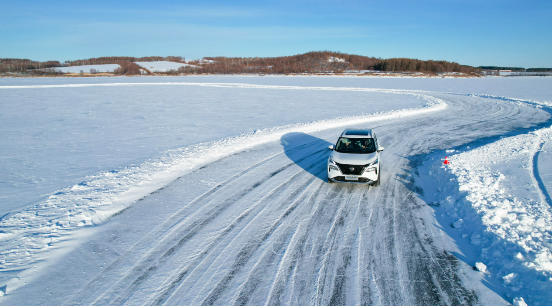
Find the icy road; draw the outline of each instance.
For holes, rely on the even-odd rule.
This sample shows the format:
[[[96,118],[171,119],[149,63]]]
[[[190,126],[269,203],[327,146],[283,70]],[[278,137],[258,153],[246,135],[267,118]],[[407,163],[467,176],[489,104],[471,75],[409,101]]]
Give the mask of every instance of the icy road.
[[[508,305],[477,272],[449,252],[455,249],[454,242],[436,221],[433,208],[422,200],[423,191],[416,183],[416,171],[425,154],[465,144],[477,139],[497,136],[550,123],[550,113],[529,105],[500,99],[467,95],[424,92],[425,97],[443,102],[430,111],[393,115],[379,121],[375,115],[356,124],[375,129],[385,150],[382,154],[382,179],[380,187],[326,182],[326,161],[329,154],[328,145],[333,144],[347,122],[320,124],[310,132],[292,131],[279,136],[275,140],[233,151],[231,142],[227,150],[233,152],[183,175],[111,217],[100,226],[85,228],[66,241],[68,251],[56,262],[46,268],[29,284],[4,297],[6,304],[125,305],[487,305]]]

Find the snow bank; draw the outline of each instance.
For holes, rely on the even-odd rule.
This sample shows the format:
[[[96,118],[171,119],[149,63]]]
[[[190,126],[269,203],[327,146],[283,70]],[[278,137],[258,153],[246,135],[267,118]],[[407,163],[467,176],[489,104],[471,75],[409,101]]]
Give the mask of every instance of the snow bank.
[[[467,94],[453,93],[449,92],[445,94],[458,95],[472,97],[479,97],[499,100],[516,103],[519,105],[526,105],[528,104],[534,107],[539,108],[552,108],[552,102],[550,101],[539,101],[522,99],[503,96],[484,94]],[[424,91],[419,91],[422,92]]]
[[[538,170],[539,166],[538,156],[544,146],[552,141],[552,128],[543,128],[530,133],[516,136],[506,137],[475,149],[465,148],[436,153],[421,168],[438,183],[436,193],[424,195],[433,200],[432,206],[436,206],[436,213],[450,222],[450,231],[459,231],[466,242],[459,241],[459,244],[467,243],[477,250],[477,258],[472,258],[473,261],[483,261],[477,263],[477,269],[484,272],[484,268],[503,285],[508,297],[515,298],[514,304],[525,305],[525,301],[534,305],[548,305],[552,299],[552,210],[549,195]],[[449,163],[445,165],[443,157],[447,154]],[[432,188],[423,188],[428,191]]]

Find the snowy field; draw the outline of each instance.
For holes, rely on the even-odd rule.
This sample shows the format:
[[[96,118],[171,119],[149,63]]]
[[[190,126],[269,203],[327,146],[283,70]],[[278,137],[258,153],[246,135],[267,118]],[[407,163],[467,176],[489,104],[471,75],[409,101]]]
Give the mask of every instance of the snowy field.
[[[106,72],[113,73],[115,69],[117,69],[121,67],[117,64],[105,64],[101,65],[83,65],[79,66],[57,67],[53,68],[60,71],[64,73],[80,73],[81,71],[84,73],[90,73],[90,69],[94,69],[98,72],[102,73]]]
[[[112,72],[116,69],[120,67],[118,64],[102,64],[100,65],[83,65],[79,66],[59,67],[55,67],[54,69],[62,71],[64,73],[80,73],[81,71],[85,73],[89,73],[91,69],[95,69],[98,72]],[[154,61],[152,62],[135,62],[140,66],[144,67],[152,72],[165,72],[171,70],[176,70],[181,67],[188,66],[194,66],[194,65],[165,61]]]
[[[161,77],[158,83],[117,86],[110,84],[103,86],[36,88],[4,88],[1,114],[3,146],[0,158],[1,194],[2,205],[0,215],[43,201],[45,196],[53,191],[80,183],[88,176],[133,165],[140,165],[151,159],[166,158],[176,150],[183,150],[197,145],[264,129],[299,123],[303,123],[345,116],[358,116],[399,109],[420,107],[428,102],[416,95],[390,94],[391,90],[360,92],[347,89],[311,90],[305,86],[294,89],[280,89],[269,86],[254,88],[227,87],[223,84],[211,84],[207,87],[195,85],[169,85]],[[337,99],[343,100],[336,108]]]
[[[48,79],[0,79],[0,216],[0,291],[6,304],[261,304],[419,304],[457,303],[476,304],[518,304],[547,305],[552,298],[551,209],[550,102],[552,98],[552,78],[429,79],[330,77],[199,77]],[[376,187],[336,184],[329,186],[325,183],[326,146],[334,142],[342,129],[349,126],[374,126],[385,149],[382,156],[382,186]],[[443,165],[445,155],[451,163]]]
[[[194,66],[194,65],[165,61],[156,61],[152,62],[137,62],[135,63],[151,71],[152,72],[166,72],[172,70],[177,70],[182,67],[189,66],[195,67]]]

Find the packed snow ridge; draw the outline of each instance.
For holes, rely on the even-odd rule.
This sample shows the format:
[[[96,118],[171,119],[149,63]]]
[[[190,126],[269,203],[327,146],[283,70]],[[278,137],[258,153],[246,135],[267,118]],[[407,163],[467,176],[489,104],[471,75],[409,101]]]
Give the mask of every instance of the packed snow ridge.
[[[469,146],[432,154],[421,168],[436,182],[437,192],[432,195],[425,195],[429,199],[433,198],[436,213],[448,219],[453,231],[460,231],[461,237],[476,250],[481,261],[475,265],[478,270],[497,278],[504,285],[508,297],[515,297],[514,304],[525,305],[525,301],[538,306],[549,303],[552,290],[552,202],[548,191],[552,186],[549,179],[543,179],[539,173],[539,169],[544,173],[549,173],[552,169],[552,127],[546,127],[524,134],[502,138],[471,150]],[[518,99],[485,95],[488,97],[518,103],[526,103],[539,108],[549,108],[550,102],[525,101]]]

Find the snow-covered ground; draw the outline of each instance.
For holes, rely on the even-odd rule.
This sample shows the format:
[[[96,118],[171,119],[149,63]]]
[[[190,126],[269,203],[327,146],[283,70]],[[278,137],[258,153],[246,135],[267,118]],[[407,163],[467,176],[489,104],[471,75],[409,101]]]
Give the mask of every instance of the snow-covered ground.
[[[340,62],[345,63],[346,61],[347,60],[335,57],[330,57],[328,60],[328,62]]]
[[[80,73],[81,71],[84,73],[90,73],[91,69],[93,69],[97,72],[112,72],[116,69],[120,67],[118,64],[101,64],[97,65],[83,65],[79,66],[59,67],[54,68],[64,73]],[[135,63],[153,72],[165,72],[171,70],[176,70],[181,67],[188,66],[193,66],[195,65],[165,61],[155,61],[151,62],[137,62]]]
[[[437,214],[445,225],[450,223],[449,233],[458,240],[464,254],[469,254],[465,260],[475,266],[477,260],[487,272],[496,277],[504,287],[507,296],[520,298],[532,305],[547,305],[550,301],[552,289],[552,203],[548,190],[552,190],[552,162],[549,151],[552,144],[552,130],[550,126],[512,136],[505,136],[488,144],[477,142],[459,148],[437,153],[430,157],[420,172],[431,177],[422,176],[420,180],[427,202],[434,206]],[[447,155],[447,163],[444,163],[443,153]]]
[[[416,95],[393,94],[401,91],[369,89],[331,88],[323,91],[308,87],[284,88],[268,85],[255,88],[221,83],[169,83],[160,77],[155,83],[106,83],[81,85],[39,85],[47,87],[27,87],[32,85],[0,88],[3,98],[0,127],[3,132],[0,136],[4,145],[0,149],[1,202],[0,216],[14,210],[44,201],[52,192],[81,183],[88,176],[119,169],[132,165],[139,165],[149,160],[172,154],[171,149],[178,150],[191,146],[278,126],[316,121],[345,116],[359,116],[407,108],[417,108],[428,102]],[[335,108],[335,100],[343,100],[339,108]]]
[[[54,79],[0,79],[0,129],[2,137],[0,179],[2,221],[0,287],[6,303],[18,304],[145,303],[238,303],[245,300],[293,303],[371,302],[378,304],[421,304],[449,300],[477,303],[502,303],[496,294],[506,299],[544,305],[550,298],[550,195],[549,114],[541,108],[551,100],[550,78],[496,79],[397,79],[309,77],[168,77],[164,78]],[[375,126],[385,148],[382,188],[325,185],[323,181],[327,144],[333,142],[343,127],[353,125]],[[470,269],[477,261],[487,266],[486,274]],[[442,167],[443,155],[449,154],[450,165]],[[304,258],[305,246],[314,254]],[[446,256],[447,251],[465,263]],[[140,276],[145,267],[153,272]],[[273,233],[257,241],[255,236]]]
[[[188,66],[197,67],[197,66],[192,65],[188,64],[180,63],[165,61],[155,61],[151,62],[137,62],[135,63],[151,71],[152,72],[166,72],[172,70],[177,70],[182,67]]]
[[[91,69],[97,70],[95,71],[98,72],[102,73],[107,72],[111,72],[111,73],[116,69],[120,68],[121,67],[117,64],[103,64],[99,65],[83,65],[79,66],[57,67],[53,68],[64,73],[80,73],[81,71],[84,73],[90,73]]]

